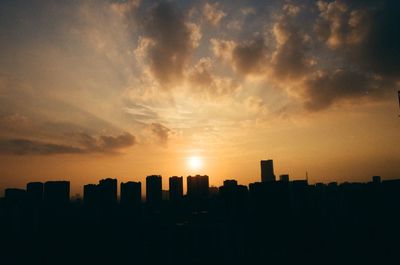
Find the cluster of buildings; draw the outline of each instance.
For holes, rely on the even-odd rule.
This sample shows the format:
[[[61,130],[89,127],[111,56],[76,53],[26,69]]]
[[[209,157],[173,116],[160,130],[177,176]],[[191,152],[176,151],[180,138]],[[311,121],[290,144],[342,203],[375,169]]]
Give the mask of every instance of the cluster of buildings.
[[[199,200],[208,198],[210,195],[219,194],[223,196],[235,196],[244,197],[249,192],[255,196],[265,197],[265,194],[283,194],[289,186],[289,174],[279,175],[279,181],[277,181],[274,172],[273,160],[260,160],[261,174],[261,182],[251,183],[248,187],[244,185],[238,185],[237,180],[225,180],[222,187],[209,187],[209,177],[205,175],[188,176],[186,180],[187,186],[186,196],[184,193],[182,176],[173,176],[169,178],[169,191],[162,190],[162,177],[159,175],[151,175],[146,177],[146,190],[145,199],[147,204],[152,205],[160,204],[164,200],[175,202],[179,201],[184,198]],[[118,183],[117,179],[107,178],[99,181],[99,184],[90,184],[84,185],[83,200],[85,204],[90,205],[98,204],[111,206],[116,204],[136,206],[142,204],[142,183],[132,181],[120,183],[120,195],[118,199],[117,189]],[[27,184],[26,189],[16,189],[14,188],[5,190],[5,199],[9,201],[18,201],[24,199],[31,201],[42,201],[55,204],[59,204],[68,203],[70,199],[70,183],[67,181],[49,181],[44,183],[40,182],[32,182]],[[308,187],[308,180],[296,180],[291,182],[290,185],[294,191],[299,190],[305,191]],[[380,177],[376,176],[372,178],[374,183],[380,183]],[[319,188],[326,184],[318,183],[314,187]],[[331,183],[327,186],[331,186],[335,183]]]
[[[40,182],[31,182],[26,185],[26,189],[22,189],[12,188],[5,189],[5,199],[9,201],[18,201],[26,199],[32,202],[38,202],[42,201],[53,204],[64,204],[70,201],[70,181],[48,181],[44,183]]]

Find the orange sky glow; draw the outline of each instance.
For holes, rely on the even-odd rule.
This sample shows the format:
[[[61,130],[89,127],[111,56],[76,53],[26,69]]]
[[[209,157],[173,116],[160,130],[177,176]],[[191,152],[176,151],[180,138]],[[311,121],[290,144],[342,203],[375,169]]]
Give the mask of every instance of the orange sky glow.
[[[400,178],[400,149],[398,143],[400,128],[398,92],[400,81],[399,28],[392,29],[390,7],[382,3],[361,4],[336,1],[95,1],[60,2],[42,1],[34,6],[13,1],[0,4],[0,182],[0,190],[9,187],[23,187],[28,181],[71,180],[72,194],[82,193],[82,185],[107,177],[115,177],[122,181],[134,180],[144,182],[147,175],[158,174],[163,176],[163,188],[167,190],[167,177],[208,174],[211,185],[220,186],[223,180],[235,178],[243,185],[260,180],[259,160],[273,158],[276,175],[289,173],[291,179],[304,179],[307,171],[310,183],[337,181],[367,181],[374,175],[381,175],[383,179]]]

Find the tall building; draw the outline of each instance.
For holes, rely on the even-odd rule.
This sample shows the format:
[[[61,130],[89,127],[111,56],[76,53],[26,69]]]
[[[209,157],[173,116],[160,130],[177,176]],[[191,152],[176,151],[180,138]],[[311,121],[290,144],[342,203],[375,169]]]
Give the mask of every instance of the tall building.
[[[103,179],[99,181],[98,188],[98,193],[99,199],[101,204],[106,205],[112,205],[117,203],[117,179],[116,179],[106,178],[108,179]]]
[[[70,199],[70,182],[68,181],[49,181],[44,183],[44,199],[47,203],[56,204],[64,203],[68,203]]]
[[[146,202],[150,204],[157,204],[161,203],[162,199],[162,177],[159,175],[152,175],[146,177]]]
[[[183,198],[183,177],[173,176],[169,178],[169,200],[172,201],[177,201]]]
[[[275,180],[274,170],[273,165],[273,160],[261,160],[260,164],[261,166],[261,181],[264,182],[274,182]]]
[[[42,182],[31,182],[27,184],[26,187],[27,196],[30,201],[39,201],[43,200],[43,188],[44,186]]]
[[[125,205],[134,206],[140,205],[141,201],[141,182],[135,182],[129,181],[131,182],[121,183],[120,188],[120,200],[121,204]]]
[[[207,198],[209,194],[209,178],[207,175],[201,176],[202,175],[198,175],[194,176],[188,176],[187,179],[187,193],[188,197],[198,199]]]
[[[84,196],[83,200],[86,205],[92,205],[97,204],[99,199],[98,194],[98,186],[95,184],[87,184],[85,185],[84,186],[84,193],[83,191]]]

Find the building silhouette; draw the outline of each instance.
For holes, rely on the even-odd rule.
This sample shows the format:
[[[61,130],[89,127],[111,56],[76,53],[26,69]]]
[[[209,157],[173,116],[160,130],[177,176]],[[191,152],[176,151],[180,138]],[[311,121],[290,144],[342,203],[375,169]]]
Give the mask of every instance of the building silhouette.
[[[162,190],[162,176],[155,175],[146,177],[146,186],[148,207],[126,207],[126,205],[141,205],[141,182],[121,182],[120,207],[86,207],[104,202],[115,203],[117,195],[117,179],[104,179],[97,184],[84,185],[84,202],[74,201],[66,205],[61,203],[69,200],[69,181],[32,182],[27,184],[26,189],[5,189],[5,198],[0,198],[1,264],[103,264],[125,264],[134,262],[140,264],[261,264],[316,264],[324,263],[335,264],[398,264],[398,240],[400,233],[400,179],[384,180],[374,177],[366,183],[308,183],[307,179],[289,181],[288,175],[280,175],[280,180],[250,183],[249,188],[233,179],[224,180],[219,188],[209,186],[208,176],[188,176],[188,199],[183,196],[183,177],[169,177],[169,191]],[[28,201],[40,199],[41,190],[46,202],[54,203],[49,208],[47,204],[35,204]],[[183,199],[178,203],[166,203],[161,200],[168,197],[171,201]]]
[[[156,205],[161,203],[162,199],[162,177],[159,175],[151,175],[146,177],[146,203]]]
[[[50,204],[64,204],[69,202],[70,198],[70,182],[68,181],[49,181],[44,183],[44,201]]]
[[[31,183],[27,183],[26,187],[27,197],[32,201],[38,202],[43,200],[43,192],[44,186],[42,182],[29,182]]]
[[[113,205],[117,203],[117,179],[106,178],[99,181],[98,188],[98,192],[99,200],[102,205]]]
[[[169,200],[172,201],[178,201],[182,199],[183,197],[183,177],[173,176],[169,178]]]
[[[373,176],[372,178],[372,182],[375,184],[380,184],[381,182],[381,177],[379,176]]]
[[[95,184],[85,184],[84,187],[83,196],[84,204],[89,205],[95,205],[99,203],[98,186]]]
[[[287,174],[283,174],[279,176],[279,181],[282,182],[288,183],[289,181],[289,175]]]
[[[204,199],[208,197],[209,193],[209,177],[206,175],[197,175],[195,176],[188,176],[187,179],[187,195],[189,198],[196,199]]]
[[[26,198],[26,192],[24,189],[12,188],[7,188],[4,193],[6,201],[14,203],[24,201]]]
[[[131,182],[121,183],[120,188],[120,203],[126,206],[138,206],[141,202],[141,182],[137,182],[129,181]]]
[[[260,161],[261,171],[261,181],[264,182],[272,182],[276,180],[275,177],[273,165],[273,160],[262,160]]]

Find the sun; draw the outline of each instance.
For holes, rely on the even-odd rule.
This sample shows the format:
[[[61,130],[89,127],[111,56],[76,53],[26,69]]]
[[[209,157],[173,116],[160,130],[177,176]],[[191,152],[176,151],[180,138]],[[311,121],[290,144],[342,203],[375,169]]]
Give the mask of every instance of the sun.
[[[188,167],[193,170],[197,170],[201,169],[203,165],[203,161],[201,157],[197,156],[192,156],[187,159],[187,161]]]

